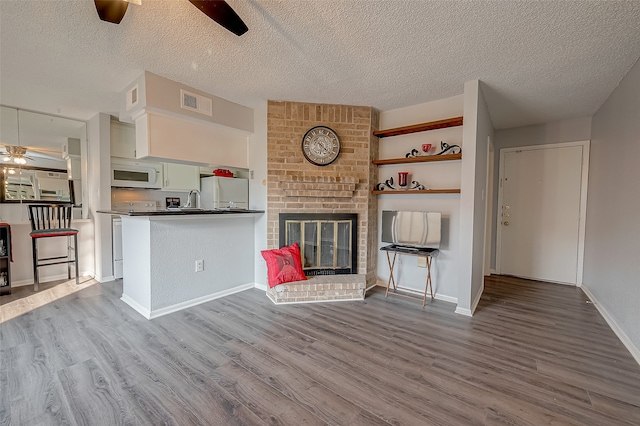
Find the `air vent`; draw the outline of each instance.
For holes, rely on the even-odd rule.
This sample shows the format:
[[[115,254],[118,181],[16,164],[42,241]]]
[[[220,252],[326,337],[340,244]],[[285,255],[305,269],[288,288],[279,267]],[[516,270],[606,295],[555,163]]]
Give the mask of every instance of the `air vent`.
[[[127,111],[138,104],[138,85],[137,85],[127,92],[126,97],[126,109]]]
[[[181,89],[180,91],[181,97],[181,108],[208,116],[212,116],[212,99]]]

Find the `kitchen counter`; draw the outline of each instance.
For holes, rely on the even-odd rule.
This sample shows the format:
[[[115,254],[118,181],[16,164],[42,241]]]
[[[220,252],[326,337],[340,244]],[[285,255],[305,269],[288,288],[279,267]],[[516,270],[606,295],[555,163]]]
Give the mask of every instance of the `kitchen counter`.
[[[254,288],[254,263],[255,259],[254,226],[256,219],[262,211],[237,209],[233,210],[134,211],[110,210],[101,213],[120,216],[122,224],[122,251],[123,291],[122,300],[145,317],[150,319],[250,288]]]
[[[137,216],[171,216],[194,215],[229,215],[246,214],[253,213],[251,214],[263,213],[266,211],[262,210],[235,209],[223,210],[202,210],[198,209],[176,210],[170,210],[140,211],[105,210],[99,210],[96,212],[101,213],[114,215]]]

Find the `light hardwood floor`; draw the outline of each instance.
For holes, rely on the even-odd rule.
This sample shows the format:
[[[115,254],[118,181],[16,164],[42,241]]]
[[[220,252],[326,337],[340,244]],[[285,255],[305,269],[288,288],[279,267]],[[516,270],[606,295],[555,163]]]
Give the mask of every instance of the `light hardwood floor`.
[[[453,304],[435,300],[422,309],[419,302],[402,298],[385,298],[382,289],[375,290],[362,302],[275,306],[259,290],[250,290],[147,322],[120,300],[121,282],[91,285],[0,324],[0,425],[105,425],[128,424],[153,425],[310,424],[353,425],[460,425],[481,424],[539,425],[546,424],[604,425],[640,424],[640,368],[579,288],[501,277],[487,278],[484,295],[473,318],[455,315]],[[0,300],[3,309],[20,297],[19,291],[32,291],[25,288]]]

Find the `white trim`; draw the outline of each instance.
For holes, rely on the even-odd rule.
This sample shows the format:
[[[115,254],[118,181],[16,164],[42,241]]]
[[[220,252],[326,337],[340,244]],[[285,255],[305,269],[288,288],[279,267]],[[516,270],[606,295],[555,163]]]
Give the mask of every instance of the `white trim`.
[[[496,275],[497,273],[495,268],[491,268],[490,270],[490,274],[492,275]]]
[[[465,316],[472,317],[472,313],[470,309],[463,308],[459,307],[457,307],[455,311],[456,314],[464,315]]]
[[[474,313],[480,301],[484,291],[484,280],[481,287],[481,288],[473,302],[470,310],[471,316]]]
[[[579,286],[585,294],[591,301],[613,331],[623,344],[629,351],[638,364],[640,364],[640,348],[636,347],[631,340],[606,309],[599,303],[595,297],[587,287],[583,285]]]
[[[503,189],[502,182],[504,174],[504,157],[505,153],[520,151],[542,150],[567,147],[578,146],[582,147],[582,157],[580,207],[579,227],[577,257],[576,278],[576,283],[571,285],[580,286],[583,280],[584,256],[584,246],[586,227],[586,209],[588,186],[588,176],[590,140],[578,141],[517,147],[500,149],[499,177],[498,200],[498,209],[496,221],[496,257],[495,274],[501,274],[502,231],[501,220],[501,207],[503,204]],[[534,277],[527,277],[530,279],[537,279]]]
[[[256,283],[254,284],[254,288],[261,290],[266,292],[268,287],[267,286],[266,284]]]
[[[137,311],[147,319],[152,319],[188,308],[194,306],[246,290],[256,287],[254,283],[249,283],[211,294],[187,301],[178,303],[173,305],[151,311],[147,309],[129,297],[123,294],[121,300]]]
[[[458,298],[456,297],[435,293],[433,299],[456,304],[458,303]],[[420,296],[424,296],[424,291],[422,290],[407,288],[406,287],[401,290],[412,293]],[[384,281],[378,280],[375,285],[386,289],[388,284]],[[429,293],[426,298],[431,298]]]
[[[121,297],[121,300],[128,305],[147,319],[150,319],[150,311],[138,303],[127,295],[123,294]]]

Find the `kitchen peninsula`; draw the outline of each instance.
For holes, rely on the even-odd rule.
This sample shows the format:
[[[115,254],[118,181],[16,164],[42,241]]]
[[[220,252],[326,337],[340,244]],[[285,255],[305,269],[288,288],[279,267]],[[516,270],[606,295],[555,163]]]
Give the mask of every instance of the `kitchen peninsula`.
[[[150,319],[250,288],[254,286],[253,266],[254,260],[254,218],[265,211],[232,209],[228,210],[201,210],[193,209],[169,211],[99,211],[106,214],[120,215],[122,219],[123,265],[123,291],[122,300],[146,318]]]

